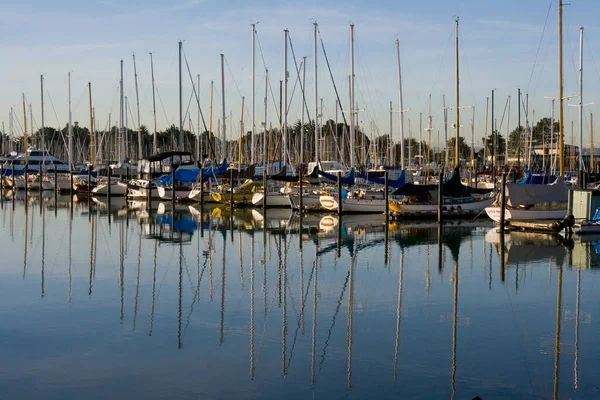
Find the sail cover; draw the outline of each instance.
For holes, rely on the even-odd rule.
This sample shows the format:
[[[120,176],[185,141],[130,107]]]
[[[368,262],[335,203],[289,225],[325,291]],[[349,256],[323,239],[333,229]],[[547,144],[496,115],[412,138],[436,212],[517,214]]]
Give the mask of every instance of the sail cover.
[[[563,177],[559,177],[554,183],[549,185],[537,184],[507,184],[505,194],[507,198],[507,205],[511,207],[531,206],[537,203],[557,201],[568,201],[568,190]]]

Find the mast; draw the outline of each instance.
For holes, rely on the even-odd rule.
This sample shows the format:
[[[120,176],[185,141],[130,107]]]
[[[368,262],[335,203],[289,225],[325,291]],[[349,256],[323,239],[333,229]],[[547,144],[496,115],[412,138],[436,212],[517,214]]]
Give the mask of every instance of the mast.
[[[179,41],[179,100],[179,140],[178,149],[183,151],[184,149],[183,123],[183,111],[182,88],[182,41]]]
[[[198,162],[200,166],[202,166],[204,161],[202,143],[202,138],[200,124],[201,115],[200,104],[198,100],[198,104],[197,127],[197,142],[198,140],[196,151],[197,149],[197,162]],[[200,89],[200,76],[201,75],[197,74],[197,91],[199,97]]]
[[[224,54],[222,53],[220,54],[221,64],[221,83],[222,105],[222,123],[221,128],[222,126],[221,149],[221,154],[224,160],[226,157],[226,120],[225,97],[225,86],[224,63]]]
[[[419,141],[418,145],[419,153],[419,168],[421,165],[423,160],[422,147],[422,112],[420,112],[419,115]]]
[[[458,16],[455,21],[456,32],[455,36],[456,44],[455,52],[456,54],[455,58],[456,66],[456,119],[455,123],[456,125],[455,148],[455,153],[456,165],[460,165],[459,148],[459,131],[460,129],[459,120],[460,107],[459,98],[459,41],[458,33],[459,21]]]
[[[41,91],[41,140],[42,148],[45,149],[45,145],[44,126],[44,106],[43,85],[43,75],[40,75]],[[4,134],[4,127],[3,125],[2,133]]]
[[[432,123],[431,108],[431,94],[429,95],[428,114],[428,125],[427,130],[428,134],[427,155],[427,166],[426,164],[427,172],[427,179],[426,183],[430,182],[429,181],[429,172],[430,168],[429,167],[431,162],[430,158],[431,140]]]
[[[93,166],[95,163],[95,155],[94,132],[94,123],[93,118],[92,101],[91,82],[88,82],[89,105],[90,119],[90,150],[89,148],[90,154],[90,164]]]
[[[472,111],[471,132],[471,160],[471,164],[472,172],[476,171],[475,170],[476,164],[475,160],[474,143],[474,122],[475,110],[475,106],[472,106]]]
[[[445,165],[444,163],[445,168],[448,168],[449,163],[448,134],[448,114],[445,99],[445,93],[443,96],[443,101],[444,129],[445,149],[446,147],[445,156]]]
[[[582,104],[583,96],[583,31],[584,27],[580,27],[579,44],[580,55],[579,64],[579,108],[578,112],[579,122],[579,170],[580,172],[584,171],[583,154],[583,102]]]
[[[155,83],[153,65],[153,57],[151,51],[150,53],[151,69],[152,91],[153,116],[153,123],[154,127],[153,136],[153,154],[157,154],[157,137],[156,114],[155,91]]]
[[[594,141],[593,120],[593,115],[594,114],[590,113],[590,141],[591,145],[590,164],[590,170],[591,172],[595,171],[594,156]]]
[[[508,99],[507,122],[507,134],[505,144],[505,160],[504,164],[508,167],[508,140],[510,132],[510,111],[511,101],[511,97],[509,94]]]
[[[315,161],[318,167],[320,161],[319,156],[319,110],[318,87],[318,80],[317,57],[318,53],[317,44],[317,35],[318,25],[315,21],[313,24],[314,48],[314,87],[315,91],[314,95],[315,109],[315,125],[314,129],[315,135]]]
[[[494,129],[494,97],[495,89],[492,89],[491,100],[491,130],[492,152],[492,170],[495,171],[496,167],[496,137]],[[494,175],[495,177],[495,173],[494,171]]]
[[[517,102],[518,116],[518,136],[517,157],[517,163],[518,169],[520,172],[521,162],[521,142],[522,144],[521,135],[522,137],[521,128],[521,91],[519,87],[518,90],[518,98]],[[554,122],[551,122],[551,127],[553,123]]]
[[[213,121],[213,89],[214,83],[211,79],[210,85],[209,102],[209,124],[208,141],[210,142],[214,136],[212,131],[213,125],[212,127]],[[214,154],[216,158],[216,150]],[[215,161],[216,163],[216,160],[212,160]],[[215,144],[216,146],[216,141]]]
[[[120,65],[120,124],[120,137],[118,145],[118,156],[119,162],[123,161],[125,151],[124,150],[124,134],[125,136],[124,127],[124,120],[125,116],[124,105],[124,98],[123,75],[123,61],[121,58]]]
[[[73,134],[72,123],[71,100],[71,74],[69,71],[68,76],[68,159],[69,169],[72,170],[73,168]],[[122,83],[121,85],[121,91],[122,89]],[[122,77],[121,80],[122,82]]]
[[[134,71],[135,88],[136,94],[137,117],[138,127],[138,160],[141,160],[143,156],[143,148],[142,144],[143,140],[141,126],[140,114],[139,97],[137,74],[135,56],[132,52]]]
[[[250,165],[255,164],[255,34],[255,24],[252,24],[252,75],[251,84],[252,88],[251,105],[251,123],[252,125],[251,134]]]
[[[304,128],[305,121],[304,116],[305,118],[305,94],[306,72],[306,56],[304,56],[302,63],[302,82],[301,86],[302,90],[301,118],[300,141],[300,162],[301,168],[304,161],[304,136],[305,130],[304,132],[305,126]],[[337,123],[336,125],[336,133],[337,131]],[[337,113],[337,106],[336,108],[336,115]],[[302,172],[302,168],[300,171]]]
[[[350,83],[350,150],[351,148],[350,165],[351,169],[354,169],[355,165],[355,131],[354,98],[355,93],[354,88],[354,24],[350,24],[350,56],[351,60]]]
[[[393,119],[393,112],[392,101],[390,101],[389,116],[389,122],[390,126],[389,130],[387,156],[389,166],[393,165],[392,152],[392,141]]]
[[[23,112],[24,121],[23,138],[23,145],[25,153],[26,159],[26,164],[25,171],[27,171],[27,166],[29,162],[29,158],[27,148],[28,145],[27,140],[27,123],[26,106],[24,93],[22,94]]]
[[[288,111],[288,58],[287,54],[288,46],[288,36],[289,32],[286,28],[284,31],[284,99],[283,122],[283,138],[282,142],[283,156],[283,165],[287,165],[286,159],[289,162],[287,155],[288,151],[287,147],[288,145],[287,141],[288,141],[287,121]]]
[[[400,147],[400,165],[401,169],[404,169],[404,158],[405,147],[404,142],[403,119],[403,104],[401,72],[401,68],[399,46],[399,40],[396,38],[397,61],[398,69],[398,90],[399,112],[399,125]]]
[[[263,141],[262,145],[263,151],[263,171],[267,171],[267,175],[269,173],[267,167],[267,162],[268,158],[267,149],[267,122],[268,100],[268,69],[265,69],[265,85],[264,108],[264,116],[263,137]]]
[[[563,90],[563,51],[562,44],[563,23],[562,19],[563,9],[563,5],[562,0],[558,0],[558,52],[559,94],[559,150],[560,152],[559,169],[560,176],[563,176],[564,172],[564,123]]]
[[[244,103],[245,98],[242,96],[241,114],[240,117],[240,133],[238,147],[238,173],[242,172],[241,171],[242,157],[242,143],[244,127],[243,123]]]

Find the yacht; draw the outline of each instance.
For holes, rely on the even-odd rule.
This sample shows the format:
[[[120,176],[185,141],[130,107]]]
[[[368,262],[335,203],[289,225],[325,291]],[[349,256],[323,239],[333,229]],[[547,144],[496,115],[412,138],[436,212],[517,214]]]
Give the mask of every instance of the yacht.
[[[53,171],[56,169],[57,172],[69,172],[70,169],[68,163],[63,162],[46,150],[40,150],[33,148],[28,148],[26,154],[11,153],[12,157],[6,160],[3,166],[3,170],[10,175],[14,165],[15,175],[19,175],[24,173],[27,164],[27,172],[38,173],[41,167],[43,171]]]

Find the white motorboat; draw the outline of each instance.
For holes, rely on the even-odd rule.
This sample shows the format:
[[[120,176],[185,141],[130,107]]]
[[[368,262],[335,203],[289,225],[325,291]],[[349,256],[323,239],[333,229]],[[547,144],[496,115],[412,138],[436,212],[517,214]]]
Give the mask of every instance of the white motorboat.
[[[37,173],[41,168],[45,171],[54,171],[55,169],[59,172],[69,172],[70,169],[68,164],[63,162],[56,157],[52,155],[46,150],[38,150],[30,146],[26,154],[20,154],[14,153],[12,158],[7,159],[2,168],[6,171],[12,171],[13,167],[16,175],[17,173],[21,174],[25,169],[27,165],[27,172]]]
[[[148,198],[148,191],[150,191],[150,198],[160,198],[157,187],[152,181],[145,179],[133,179],[128,182],[129,189],[127,195],[131,198],[135,198],[144,199]]]

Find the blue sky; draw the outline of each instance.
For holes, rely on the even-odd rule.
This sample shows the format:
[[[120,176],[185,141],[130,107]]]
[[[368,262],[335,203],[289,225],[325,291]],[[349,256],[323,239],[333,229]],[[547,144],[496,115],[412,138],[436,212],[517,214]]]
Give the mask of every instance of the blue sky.
[[[67,121],[67,73],[71,71],[73,119],[88,126],[87,83],[92,82],[98,129],[106,128],[111,112],[113,124],[118,115],[119,60],[125,61],[125,89],[134,119],[128,125],[134,129],[136,124],[132,53],[136,52],[142,125],[152,126],[152,109],[149,52],[153,52],[157,87],[160,98],[157,113],[159,129],[178,122],[177,41],[182,40],[193,77],[200,73],[200,94],[203,111],[207,116],[209,83],[215,81],[214,129],[221,114],[220,53],[224,53],[227,61],[225,90],[227,115],[232,114],[232,131],[237,135],[242,94],[246,97],[245,127],[250,130],[251,23],[256,22],[261,51],[256,52],[256,120],[258,128],[263,119],[264,65],[268,67],[274,94],[283,75],[283,30],[288,28],[297,59],[307,55],[307,96],[310,108],[314,109],[313,78],[312,20],[318,22],[342,101],[347,103],[349,64],[349,23],[355,23],[356,99],[360,108],[359,121],[369,133],[386,134],[389,130],[389,100],[397,108],[397,78],[395,40],[399,38],[403,72],[406,135],[410,118],[413,137],[418,136],[419,112],[426,125],[427,99],[431,93],[434,134],[440,129],[443,136],[442,94],[446,94],[448,104],[454,106],[454,15],[460,16],[461,105],[476,105],[476,140],[480,142],[484,129],[485,98],[496,88],[496,115],[500,124],[507,96],[512,95],[510,129],[516,127],[517,87],[530,94],[530,108],[535,110],[535,119],[550,115],[550,103],[544,96],[557,96],[557,0],[457,1],[426,0],[422,1],[217,1],[209,0],[139,1],[98,0],[88,1],[20,1],[4,0],[0,14],[1,31],[0,50],[4,60],[0,66],[0,120],[8,127],[8,116],[11,105],[21,117],[21,92],[33,104],[35,129],[41,125],[39,76],[44,73],[46,125],[63,126]],[[572,0],[564,12],[565,95],[577,93],[578,28],[585,26],[584,63],[584,102],[600,101],[600,58],[597,54],[600,29],[594,19],[600,12],[600,3],[594,0]],[[319,51],[319,97],[323,97],[325,118],[334,118],[335,97],[323,56]],[[288,120],[295,121],[300,115],[300,98],[297,90],[291,101]],[[470,138],[470,109],[461,114],[462,131]],[[190,81],[184,69],[184,102],[186,107],[191,91]],[[565,107],[568,129],[577,116],[577,108]],[[290,94],[297,78],[290,50]],[[589,112],[596,112],[597,104],[587,108],[583,135],[587,135]],[[275,122],[275,105],[270,98],[269,120]],[[542,32],[550,4],[551,8],[544,36]],[[395,115],[394,137],[399,137]],[[196,109],[192,107],[192,119],[196,122]],[[501,129],[506,132],[506,120]]]

